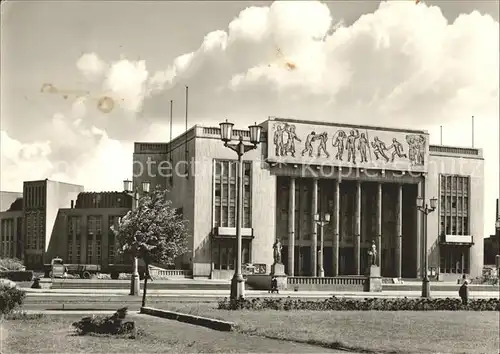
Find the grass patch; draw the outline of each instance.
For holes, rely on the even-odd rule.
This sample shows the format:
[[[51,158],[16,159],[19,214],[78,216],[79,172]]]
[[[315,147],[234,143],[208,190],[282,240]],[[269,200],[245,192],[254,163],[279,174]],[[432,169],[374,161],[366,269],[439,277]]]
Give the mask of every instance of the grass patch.
[[[81,336],[76,334],[71,324],[81,319],[84,315],[46,315],[38,319],[22,321],[2,320],[0,327],[0,331],[2,339],[2,352],[9,353],[242,353],[318,353],[318,348],[311,345],[281,341],[246,335],[241,333],[220,332],[201,327],[155,317],[129,313],[128,317],[136,323],[138,335],[133,339],[126,336],[94,335]]]
[[[178,304],[164,305],[164,309],[235,322],[240,333],[257,336],[312,344],[327,348],[369,353],[425,353],[450,352],[451,347],[455,353],[499,353],[499,331],[498,312],[452,311],[327,311],[286,311],[264,310],[260,311],[244,310],[239,311],[217,310],[217,304]]]

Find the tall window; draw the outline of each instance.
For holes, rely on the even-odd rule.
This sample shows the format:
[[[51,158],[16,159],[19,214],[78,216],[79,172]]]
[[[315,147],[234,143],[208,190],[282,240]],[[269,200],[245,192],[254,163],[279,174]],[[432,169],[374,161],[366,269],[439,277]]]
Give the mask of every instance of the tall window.
[[[121,216],[111,215],[108,218],[108,223],[109,227],[108,234],[108,263],[110,264],[121,263],[121,260],[117,253],[117,248],[115,235],[111,227],[118,227],[118,221],[120,217]]]
[[[93,236],[89,234],[87,241],[87,262],[85,263],[90,264],[92,264],[93,254],[93,240],[94,240]]]
[[[236,227],[236,219],[237,179],[237,162],[233,160],[215,160],[214,190],[214,227]],[[243,204],[242,227],[247,228],[251,228],[251,168],[251,162],[244,162],[243,171]]]
[[[88,227],[87,250],[87,263],[92,264],[94,255],[98,256],[97,255],[97,251],[98,243],[100,245],[100,239],[102,232],[102,216],[89,216],[87,222],[88,222],[87,229]],[[95,260],[98,262],[101,260]]]
[[[69,217],[68,219],[67,242],[67,257],[66,261],[70,263],[74,262],[73,261],[73,252],[72,248],[73,246],[74,226],[74,217]]]
[[[440,212],[440,234],[445,235],[470,235],[469,220],[469,192],[470,178],[469,176],[447,175],[440,175],[440,202],[439,206]]]
[[[102,257],[101,248],[101,236],[102,235],[98,234],[95,239],[96,245],[96,262],[97,264],[101,264]]]
[[[43,214],[39,213],[38,216],[38,249],[45,249],[45,217]]]

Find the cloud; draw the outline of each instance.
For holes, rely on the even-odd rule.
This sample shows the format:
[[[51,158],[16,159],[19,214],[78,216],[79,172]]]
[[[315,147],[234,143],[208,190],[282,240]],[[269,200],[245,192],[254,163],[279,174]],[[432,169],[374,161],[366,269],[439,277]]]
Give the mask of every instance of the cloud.
[[[325,4],[314,1],[283,1],[264,7],[251,7],[244,10],[223,29],[216,29],[200,39],[200,45],[159,68],[148,68],[145,62],[122,59],[106,64],[94,53],[85,54],[78,61],[77,66],[84,76],[101,84],[103,92],[110,95],[127,114],[140,112],[144,121],[168,118],[168,107],[163,96],[182,97],[178,92],[185,84],[190,86],[189,121],[207,125],[215,124],[226,117],[241,126],[263,120],[270,115],[303,119],[402,127],[430,129],[436,142],[436,126],[443,125],[446,132],[451,132],[445,143],[452,145],[469,145],[470,131],[457,127],[476,115],[476,146],[483,148],[486,161],[486,196],[498,195],[498,137],[490,132],[498,132],[499,70],[499,24],[489,16],[475,12],[461,15],[450,23],[443,15],[439,7],[408,1],[382,2],[373,13],[365,14],[349,26],[342,25],[341,14],[331,13]],[[60,133],[73,138],[76,143],[66,143],[75,151],[77,145],[104,154],[101,161],[108,161],[104,146],[115,154],[128,150],[109,138],[122,128],[135,133],[134,140],[145,140],[155,132],[144,130],[138,121],[125,121],[119,114],[106,121],[106,133],[96,134],[90,131],[76,105],[71,122],[53,122]],[[84,180],[98,176],[107,181],[123,172],[111,171],[105,165],[102,170],[93,167],[93,174],[77,172]],[[52,151],[50,155],[59,157],[65,149],[54,138],[50,138]],[[492,223],[492,202],[487,200],[487,222]],[[101,159],[97,152],[87,152],[86,158]],[[90,165],[78,164],[75,171],[82,171]],[[166,45],[162,37],[158,36],[158,45]],[[130,154],[124,160],[130,161]]]
[[[72,183],[83,184],[87,190],[118,190],[122,187],[118,182],[131,175],[131,157],[133,146],[132,142],[121,142],[110,138],[105,131],[99,129],[94,126],[86,126],[82,119],[73,120],[61,114],[55,114],[47,131],[40,131],[41,135],[47,136],[47,141],[41,141],[24,143],[12,138],[4,131],[0,131],[1,137],[1,161],[2,171],[0,183],[2,190],[22,191],[22,180],[50,179]]]
[[[102,78],[108,67],[106,63],[100,59],[96,53],[92,52],[93,53],[87,53],[82,55],[78,61],[77,60],[76,66],[81,73],[90,81],[97,81]]]

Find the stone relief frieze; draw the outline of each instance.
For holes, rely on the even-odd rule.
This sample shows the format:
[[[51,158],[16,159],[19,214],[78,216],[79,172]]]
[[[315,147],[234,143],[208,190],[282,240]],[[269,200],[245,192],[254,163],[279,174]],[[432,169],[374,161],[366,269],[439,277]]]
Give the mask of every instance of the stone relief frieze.
[[[334,164],[347,164],[361,167],[366,164],[379,166],[405,163],[409,166],[425,166],[428,144],[426,135],[410,133],[356,128],[343,128],[322,126],[319,131],[305,124],[300,124],[300,130],[295,123],[277,122],[270,126],[273,145],[270,154],[277,158],[294,158],[298,160],[308,159],[308,161],[316,159],[329,160]]]

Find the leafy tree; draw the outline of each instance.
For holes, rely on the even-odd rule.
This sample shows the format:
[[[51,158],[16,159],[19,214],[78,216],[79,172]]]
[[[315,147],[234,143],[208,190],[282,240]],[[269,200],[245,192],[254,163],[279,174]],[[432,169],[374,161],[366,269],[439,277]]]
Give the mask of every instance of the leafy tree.
[[[152,279],[149,272],[149,267],[152,263],[169,264],[173,264],[176,257],[184,254],[187,250],[187,235],[186,222],[176,211],[172,206],[171,201],[166,198],[166,191],[158,187],[153,191],[139,200],[138,208],[127,213],[119,222],[117,228],[113,230],[116,236],[119,246],[119,253],[144,260],[146,270],[143,293],[142,306],[145,306],[148,279]]]

